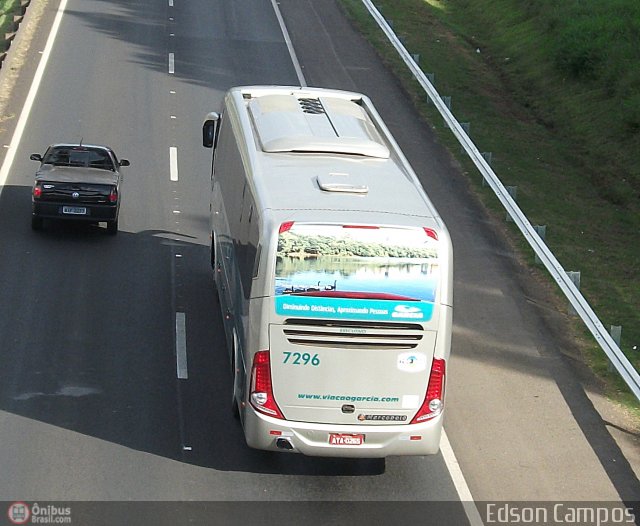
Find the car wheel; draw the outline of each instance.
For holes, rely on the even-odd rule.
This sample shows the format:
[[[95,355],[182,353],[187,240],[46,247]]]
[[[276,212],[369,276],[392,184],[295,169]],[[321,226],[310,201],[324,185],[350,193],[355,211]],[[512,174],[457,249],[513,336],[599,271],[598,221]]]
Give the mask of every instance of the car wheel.
[[[107,233],[110,235],[116,235],[118,231],[118,220],[116,219],[116,220],[107,222]]]
[[[31,226],[33,230],[41,230],[43,225],[43,219],[40,217],[36,216],[32,216],[31,221]]]

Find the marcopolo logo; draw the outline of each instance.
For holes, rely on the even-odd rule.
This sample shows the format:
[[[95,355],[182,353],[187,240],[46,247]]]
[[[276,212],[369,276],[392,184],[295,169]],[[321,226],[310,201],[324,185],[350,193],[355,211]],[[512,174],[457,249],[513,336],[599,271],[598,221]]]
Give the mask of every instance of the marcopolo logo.
[[[407,421],[407,415],[388,414],[359,414],[357,417],[359,421]]]
[[[8,517],[12,524],[71,524],[71,507],[59,506],[49,504],[45,505],[41,505],[36,502],[30,505],[24,502],[19,501],[11,504],[8,509]]]

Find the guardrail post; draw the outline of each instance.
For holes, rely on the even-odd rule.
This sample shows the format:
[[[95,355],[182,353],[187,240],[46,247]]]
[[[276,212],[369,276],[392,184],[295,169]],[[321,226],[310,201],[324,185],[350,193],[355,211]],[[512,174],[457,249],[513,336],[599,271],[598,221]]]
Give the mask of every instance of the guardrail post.
[[[420,61],[420,54],[419,54],[416,53],[411,55],[413,60],[416,64],[417,65],[419,65]]]
[[[470,133],[471,123],[469,122],[461,122],[460,125],[466,134],[466,135],[470,137]],[[461,143],[460,153],[464,154],[466,151],[463,145]]]
[[[514,201],[516,201],[517,195],[517,186],[507,186],[505,187],[508,193]],[[513,219],[507,211],[506,217],[506,221],[509,222],[513,222]]]
[[[536,232],[538,235],[542,240],[542,241],[546,241],[546,225],[534,225],[533,227]],[[537,264],[541,264],[542,262],[536,252],[535,257],[535,263]]]
[[[450,96],[441,96],[441,98],[447,108],[451,111],[452,99],[452,97]],[[444,123],[444,127],[446,128],[450,128],[445,119]]]
[[[567,271],[567,275],[569,278],[573,283],[578,290],[580,289],[580,271]],[[574,307],[570,304],[568,311],[570,315],[577,315],[577,312]]]
[[[610,328],[610,334],[612,338],[619,348],[621,347],[621,338],[622,326],[613,326],[613,324]],[[613,364],[610,360],[606,360],[608,361],[608,372],[614,372],[615,368]]]
[[[435,87],[435,74],[433,73],[425,73],[425,76],[430,84]],[[429,105],[433,104],[432,100],[428,95],[427,97],[427,104]]]
[[[492,152],[482,152],[481,155],[487,164],[490,166],[492,162]],[[488,184],[486,180],[483,175],[482,180],[482,187],[487,186],[487,184]]]

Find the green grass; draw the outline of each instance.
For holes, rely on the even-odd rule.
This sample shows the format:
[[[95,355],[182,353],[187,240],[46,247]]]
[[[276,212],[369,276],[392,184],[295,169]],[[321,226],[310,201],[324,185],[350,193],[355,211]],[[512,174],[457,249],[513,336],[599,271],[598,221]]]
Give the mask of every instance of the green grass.
[[[622,349],[638,369],[640,365],[640,123],[640,4],[635,0],[565,0],[375,0],[376,5],[402,38],[409,52],[419,54],[422,70],[434,74],[438,93],[452,97],[452,111],[460,122],[471,122],[471,137],[480,150],[493,152],[492,166],[504,184],[518,186],[518,203],[532,223],[547,225],[547,243],[566,270],[581,270],[581,290],[605,326],[622,325]],[[440,117],[365,10],[360,0],[340,0],[343,6],[401,80],[419,110],[436,129],[443,143],[458,157],[484,203],[502,221],[506,215],[489,189],[481,185],[481,176],[465,156]],[[609,393],[636,408],[640,407],[617,376],[608,372],[603,352],[576,322],[576,337],[584,342],[584,359],[608,387]],[[506,226],[524,261],[534,266],[533,253],[511,224]]]
[[[4,39],[5,33],[11,32],[13,28],[13,17],[20,5],[20,0],[0,0],[0,52],[5,51],[8,47]]]

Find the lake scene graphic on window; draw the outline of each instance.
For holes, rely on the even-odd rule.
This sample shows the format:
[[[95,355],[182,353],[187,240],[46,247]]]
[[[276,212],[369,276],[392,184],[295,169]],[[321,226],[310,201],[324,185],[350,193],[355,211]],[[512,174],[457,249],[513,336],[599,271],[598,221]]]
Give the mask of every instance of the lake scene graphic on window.
[[[276,309],[278,314],[287,315],[404,321],[409,320],[424,321],[431,318],[439,277],[438,242],[423,229],[348,225],[293,223],[280,233],[277,253],[275,283]]]

